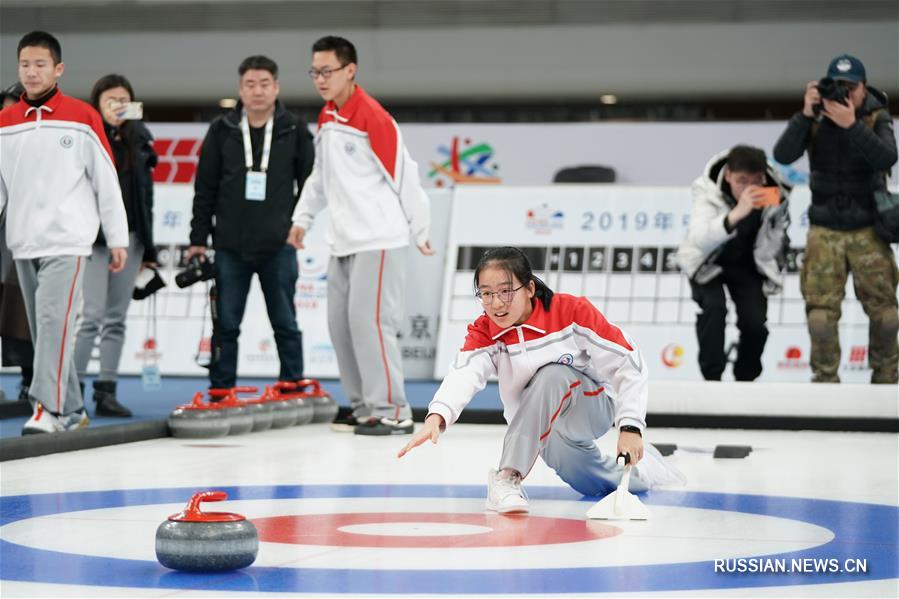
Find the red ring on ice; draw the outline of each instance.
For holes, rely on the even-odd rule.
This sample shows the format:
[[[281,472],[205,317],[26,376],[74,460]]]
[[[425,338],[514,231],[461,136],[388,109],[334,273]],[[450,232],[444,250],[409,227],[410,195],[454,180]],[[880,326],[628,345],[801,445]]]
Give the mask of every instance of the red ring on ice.
[[[258,531],[260,541],[287,544],[352,547],[414,548],[533,546],[591,541],[616,536],[622,532],[620,528],[590,520],[522,515],[503,515],[491,513],[449,513],[389,512],[385,513],[350,513],[291,515],[252,519]],[[467,525],[489,528],[486,532],[438,535],[362,534],[339,530],[347,526],[377,524],[396,524],[400,529],[405,522],[411,526],[415,523],[431,523],[453,525]]]

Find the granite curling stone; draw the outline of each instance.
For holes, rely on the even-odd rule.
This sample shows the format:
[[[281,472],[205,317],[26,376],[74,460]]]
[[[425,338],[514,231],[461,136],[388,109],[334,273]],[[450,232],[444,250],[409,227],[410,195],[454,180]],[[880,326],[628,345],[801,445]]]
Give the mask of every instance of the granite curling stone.
[[[253,424],[251,432],[255,432],[264,431],[272,428],[273,418],[271,405],[264,395],[253,398],[243,399],[243,403],[253,418]],[[258,393],[258,388],[254,387],[235,387],[234,393]]]
[[[297,382],[297,387],[301,390],[311,387],[311,391],[305,391],[301,394],[306,402],[311,402],[313,407],[314,413],[312,423],[318,423],[331,422],[336,418],[339,408],[337,403],[330,394],[321,389],[319,381],[312,379],[304,379]]]
[[[224,512],[201,512],[200,507],[201,502],[227,500],[227,493],[220,491],[206,491],[193,494],[184,511],[172,515],[156,529],[155,548],[158,561],[165,567],[176,570],[199,572],[221,572],[247,567],[255,561],[259,546],[257,530],[253,524],[240,514]]]
[[[250,432],[253,428],[254,423],[254,419],[252,414],[242,401],[237,398],[236,389],[243,389],[239,387],[231,389],[210,389],[208,392],[212,401],[223,410],[228,418],[230,425],[229,435],[238,435]]]
[[[230,423],[225,412],[216,405],[211,405],[203,403],[203,394],[198,392],[195,395],[191,404],[177,406],[169,416],[168,421],[169,429],[173,437],[198,439],[203,438],[214,438],[226,436],[230,430]]]
[[[281,385],[294,385],[290,388],[295,388],[294,383],[276,383],[274,389],[270,387],[265,387],[266,395],[266,399],[272,407],[272,428],[286,428],[294,425],[297,421],[299,406],[299,402],[289,396],[284,394],[281,390]]]
[[[311,400],[307,398],[305,394],[300,391],[297,383],[280,381],[274,387],[276,393],[279,393],[281,398],[290,400],[291,404],[296,407],[296,419],[293,425],[296,426],[307,424],[313,421],[314,415],[314,408]]]

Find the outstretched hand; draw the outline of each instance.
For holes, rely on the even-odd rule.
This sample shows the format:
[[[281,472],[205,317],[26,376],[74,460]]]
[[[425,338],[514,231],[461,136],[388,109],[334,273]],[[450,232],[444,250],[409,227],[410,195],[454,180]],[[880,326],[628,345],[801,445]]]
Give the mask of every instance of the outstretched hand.
[[[398,452],[397,457],[401,458],[414,448],[429,440],[435,445],[438,441],[439,437],[441,433],[441,429],[444,425],[444,418],[438,414],[430,414],[425,420],[423,427],[416,433],[406,446]]]

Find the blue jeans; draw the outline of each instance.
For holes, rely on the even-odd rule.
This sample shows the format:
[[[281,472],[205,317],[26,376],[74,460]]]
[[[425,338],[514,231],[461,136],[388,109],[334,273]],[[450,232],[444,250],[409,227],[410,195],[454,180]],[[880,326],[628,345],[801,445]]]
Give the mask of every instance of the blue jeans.
[[[297,325],[294,299],[298,274],[298,268],[295,249],[285,245],[281,250],[250,260],[243,259],[238,253],[226,250],[216,250],[214,266],[217,295],[217,318],[213,328],[213,358],[210,368],[210,388],[226,388],[235,386],[237,373],[238,351],[238,339],[252,277],[254,273],[258,275],[275,340],[280,362],[279,380],[295,381],[303,378],[303,362],[302,335]]]

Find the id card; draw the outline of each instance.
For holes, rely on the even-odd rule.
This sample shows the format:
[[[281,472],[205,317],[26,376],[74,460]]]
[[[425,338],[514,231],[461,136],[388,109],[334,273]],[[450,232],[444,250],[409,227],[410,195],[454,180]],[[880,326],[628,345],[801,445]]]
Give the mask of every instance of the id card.
[[[158,391],[161,387],[161,377],[158,365],[152,364],[154,365],[143,365],[141,373],[143,390],[148,391]]]
[[[266,173],[262,172],[250,171],[246,175],[246,191],[245,196],[247,200],[256,201],[264,201],[266,196]]]

